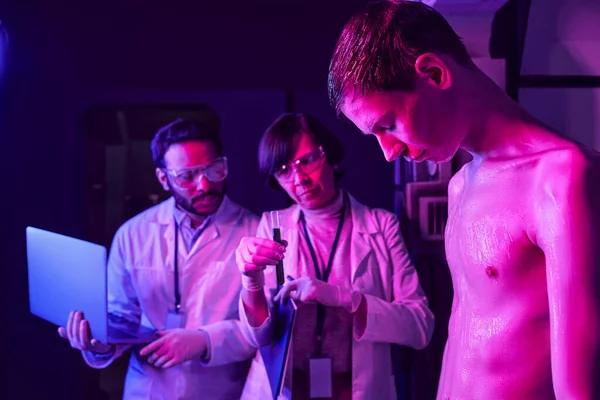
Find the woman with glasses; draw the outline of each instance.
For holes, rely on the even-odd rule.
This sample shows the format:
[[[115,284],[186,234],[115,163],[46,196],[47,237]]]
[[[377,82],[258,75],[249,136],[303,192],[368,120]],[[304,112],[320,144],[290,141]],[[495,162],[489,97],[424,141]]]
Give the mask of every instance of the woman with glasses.
[[[318,120],[308,114],[283,114],[265,131],[259,146],[259,168],[273,186],[284,190],[296,204],[278,212],[282,244],[272,240],[272,222],[268,212],[260,220],[257,236],[242,239],[235,255],[242,274],[243,289],[241,297],[240,316],[247,335],[258,348],[272,343],[274,332],[269,304],[293,298],[298,306],[287,368],[292,377],[291,392],[285,396],[294,400],[318,397],[338,399],[396,399],[389,344],[395,343],[419,349],[428,345],[433,329],[433,317],[402,238],[397,217],[390,212],[362,205],[337,185],[344,172],[340,167],[344,152],[341,142]],[[270,300],[269,290],[277,287],[275,265],[283,259],[284,275],[289,277],[277,295]],[[255,369],[248,378],[256,385],[259,379]]]

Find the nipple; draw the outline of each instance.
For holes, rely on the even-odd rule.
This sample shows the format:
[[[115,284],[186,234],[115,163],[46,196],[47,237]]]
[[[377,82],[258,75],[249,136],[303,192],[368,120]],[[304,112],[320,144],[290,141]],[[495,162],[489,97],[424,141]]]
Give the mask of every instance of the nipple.
[[[497,269],[491,266],[487,266],[486,269],[486,273],[490,278],[495,279],[497,278],[499,273],[498,273]]]

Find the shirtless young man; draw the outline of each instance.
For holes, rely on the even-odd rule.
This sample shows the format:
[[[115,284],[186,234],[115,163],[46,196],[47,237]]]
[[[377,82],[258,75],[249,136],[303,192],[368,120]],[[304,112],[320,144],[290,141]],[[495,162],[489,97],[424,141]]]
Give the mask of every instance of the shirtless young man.
[[[366,134],[376,136],[388,162],[400,156],[419,162],[427,160],[438,163],[450,160],[460,147],[470,152],[474,158],[453,177],[449,186],[449,215],[446,233],[446,251],[455,292],[437,399],[600,399],[600,154],[561,136],[528,114],[472,63],[459,37],[440,14],[420,2],[399,1],[373,3],[350,19],[341,34],[332,59],[329,78],[330,98],[336,109]]]

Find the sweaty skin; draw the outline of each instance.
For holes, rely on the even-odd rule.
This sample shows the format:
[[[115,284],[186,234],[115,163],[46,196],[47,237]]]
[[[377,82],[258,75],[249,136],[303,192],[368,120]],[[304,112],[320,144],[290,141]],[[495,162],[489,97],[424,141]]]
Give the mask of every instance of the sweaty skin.
[[[600,164],[597,154],[548,132],[536,132],[529,136],[529,142],[509,157],[497,158],[476,158],[464,166],[452,179],[449,186],[449,214],[446,231],[446,253],[453,280],[454,298],[437,398],[441,400],[494,399],[600,399],[599,341],[600,243]]]
[[[583,400],[600,399],[600,153],[568,140],[530,115],[480,70],[459,65],[450,57],[425,52],[415,60],[414,88],[409,91],[377,91],[365,93],[348,89],[339,110],[364,133],[376,137],[388,162],[400,156],[419,161],[443,162],[451,159],[460,147],[474,156],[451,180],[449,187],[449,214],[445,236],[446,254],[453,281],[454,297],[437,396],[438,400],[530,400],[545,399]]]

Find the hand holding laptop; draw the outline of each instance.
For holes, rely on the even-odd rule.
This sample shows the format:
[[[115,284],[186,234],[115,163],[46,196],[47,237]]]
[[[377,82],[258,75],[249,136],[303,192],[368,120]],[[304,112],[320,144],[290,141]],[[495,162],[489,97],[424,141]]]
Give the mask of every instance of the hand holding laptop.
[[[59,327],[58,332],[61,337],[68,340],[73,348],[84,351],[91,351],[95,353],[107,353],[112,350],[113,346],[104,344],[97,339],[91,338],[91,334],[88,322],[83,317],[83,313],[79,311],[72,311],[69,316],[68,322],[66,327]]]

